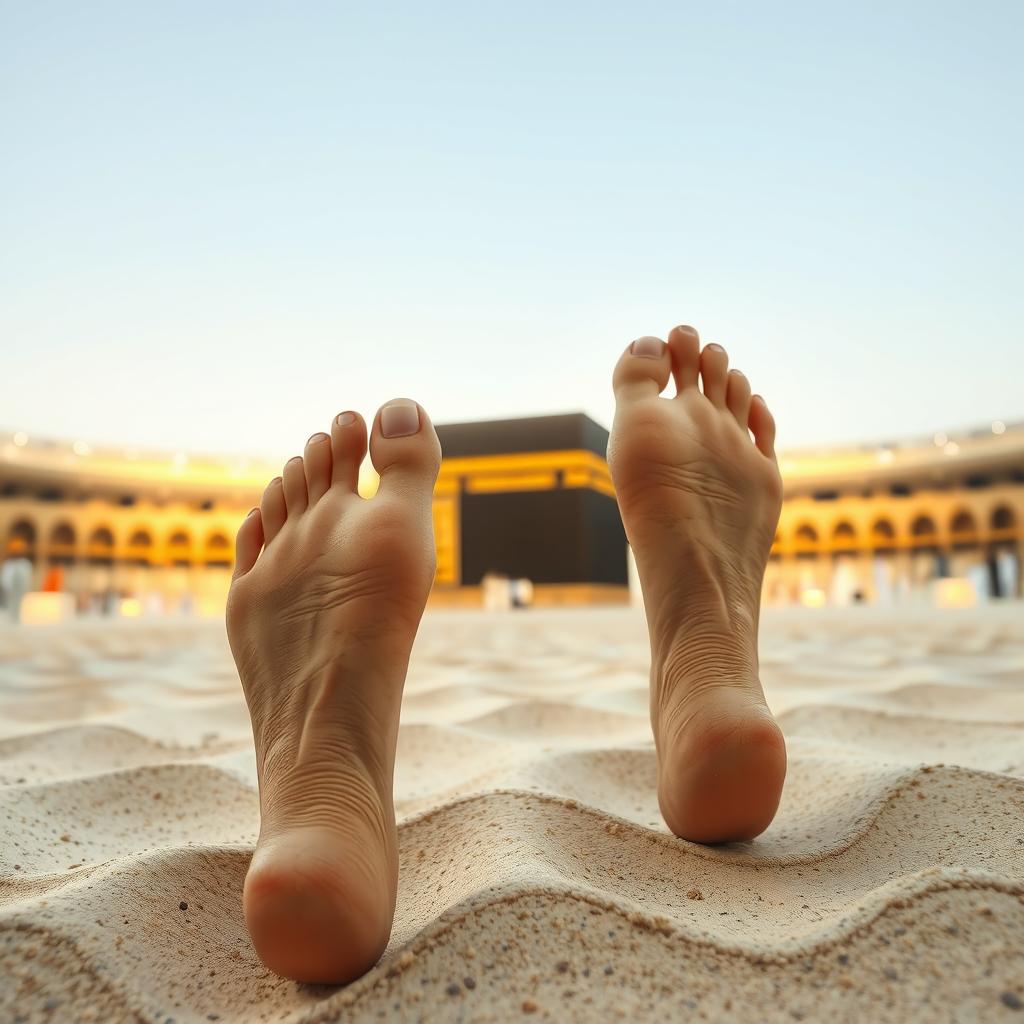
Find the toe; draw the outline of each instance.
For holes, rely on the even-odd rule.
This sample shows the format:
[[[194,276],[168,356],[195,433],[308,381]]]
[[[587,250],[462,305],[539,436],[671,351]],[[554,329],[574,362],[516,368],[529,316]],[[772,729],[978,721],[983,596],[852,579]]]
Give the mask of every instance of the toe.
[[[264,544],[269,545],[286,521],[287,511],[283,491],[283,482],[281,477],[276,477],[268,485],[264,492],[260,505],[264,536]]]
[[[641,337],[632,342],[620,358],[613,375],[613,388],[618,401],[657,397],[667,385],[671,370],[671,361],[668,346],[656,337]]]
[[[746,432],[748,424],[751,391],[748,379],[741,371],[734,369],[729,371],[727,383],[726,404],[732,414],[741,428]]]
[[[381,479],[380,493],[403,492],[407,494],[430,497],[440,464],[441,453],[440,444],[433,426],[425,412],[416,402],[406,399],[395,399],[383,406],[375,417],[369,445],[372,462]]]
[[[236,551],[233,578],[237,578],[248,573],[255,563],[263,544],[263,532],[262,521],[259,508],[253,508],[240,526],[236,536]]]
[[[726,395],[728,364],[728,356],[726,351],[722,346],[715,344],[706,345],[701,353],[700,368],[704,394],[714,405],[724,408]]]
[[[762,396],[755,394],[751,400],[748,425],[758,448],[764,455],[773,459],[775,455],[774,447],[776,430],[775,421]]]
[[[365,456],[367,443],[365,422],[358,413],[347,411],[336,416],[332,426],[333,483],[355,493],[358,486],[359,470]]]
[[[284,467],[282,481],[282,488],[288,516],[294,516],[301,514],[307,508],[307,489],[303,457],[297,456],[289,460]]]
[[[681,325],[672,329],[668,337],[668,346],[671,354],[672,370],[678,393],[697,386],[700,366],[700,348],[699,335],[695,328],[685,325]]]
[[[314,505],[326,492],[330,485],[332,473],[332,459],[330,437],[327,433],[319,432],[309,437],[304,452],[305,475],[309,506]]]

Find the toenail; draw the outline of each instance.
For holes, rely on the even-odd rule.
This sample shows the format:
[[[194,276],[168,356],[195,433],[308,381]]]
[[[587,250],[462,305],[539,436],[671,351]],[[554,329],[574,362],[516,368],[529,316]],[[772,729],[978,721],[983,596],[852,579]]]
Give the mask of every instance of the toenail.
[[[302,460],[302,456],[294,456],[288,460],[288,465],[303,461]]]
[[[318,432],[308,438],[307,446],[331,440],[325,432]]]
[[[258,507],[253,507],[247,514],[246,518],[251,518],[253,515],[255,513],[259,510]]]
[[[693,327],[689,325],[678,325],[675,331],[689,334],[695,336],[699,335],[698,334],[697,330]]]
[[[353,424],[356,420],[356,415],[352,412],[347,411],[337,415],[337,422],[339,426],[348,426]]]
[[[664,343],[657,338],[649,337],[643,337],[634,341],[631,346],[631,351],[634,356],[650,358],[661,358],[664,350]]]
[[[391,438],[406,436],[414,434],[419,430],[419,411],[415,403],[404,401],[396,401],[384,406],[381,411],[381,431],[384,437]]]
[[[724,347],[716,343],[710,343],[705,346],[705,349],[714,351],[719,352],[725,352]]]

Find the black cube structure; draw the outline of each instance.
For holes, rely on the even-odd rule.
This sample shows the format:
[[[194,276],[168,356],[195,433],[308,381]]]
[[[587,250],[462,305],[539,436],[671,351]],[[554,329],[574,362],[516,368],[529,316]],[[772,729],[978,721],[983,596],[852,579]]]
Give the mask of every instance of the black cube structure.
[[[536,603],[578,604],[628,601],[627,545],[605,457],[609,432],[582,413],[446,425],[437,427],[444,457],[434,497],[434,522],[438,559],[435,599],[466,597],[453,603],[473,603],[472,596],[489,573],[532,581]]]

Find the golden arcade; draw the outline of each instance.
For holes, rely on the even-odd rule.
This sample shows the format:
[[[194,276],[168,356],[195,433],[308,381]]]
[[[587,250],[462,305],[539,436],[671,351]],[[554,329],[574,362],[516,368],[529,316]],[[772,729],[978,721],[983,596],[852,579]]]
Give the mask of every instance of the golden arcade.
[[[1024,539],[1024,426],[997,423],[975,431],[890,444],[785,453],[781,459],[786,498],[765,581],[765,602],[775,605],[931,602],[939,592],[952,604],[1020,597]],[[40,440],[15,433],[0,437],[0,530],[5,558],[25,567],[30,592],[61,594],[64,614],[220,615],[231,578],[234,530],[279,467],[255,460],[159,453]],[[433,501],[437,565],[434,603],[479,606],[487,579],[528,579],[532,604],[628,602],[631,572],[605,457],[607,431],[582,414],[442,426],[439,430],[445,454]],[[371,473],[360,484],[365,495],[375,487]]]

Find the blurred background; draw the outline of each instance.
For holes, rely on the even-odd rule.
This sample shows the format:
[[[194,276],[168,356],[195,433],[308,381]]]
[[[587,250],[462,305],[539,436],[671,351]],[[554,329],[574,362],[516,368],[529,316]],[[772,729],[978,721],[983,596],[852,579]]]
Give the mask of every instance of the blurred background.
[[[726,348],[776,412],[787,499],[766,582],[766,602],[807,605],[916,602],[959,605],[1019,596],[1024,516],[1024,264],[1022,7],[1015,3],[882,3],[827,9],[820,5],[641,3],[610,11],[587,4],[444,5],[1,3],[0,60],[0,528],[6,617],[30,622],[77,615],[220,614],[230,574],[234,528],[283,461],[343,408],[371,412],[394,395],[415,396],[443,427],[446,460],[434,507],[439,560],[436,603],[502,605],[628,601],[631,569],[602,452],[611,414],[610,367],[629,340],[686,322]]]

